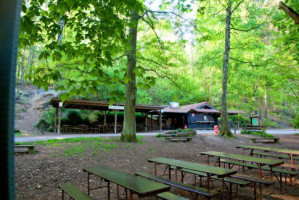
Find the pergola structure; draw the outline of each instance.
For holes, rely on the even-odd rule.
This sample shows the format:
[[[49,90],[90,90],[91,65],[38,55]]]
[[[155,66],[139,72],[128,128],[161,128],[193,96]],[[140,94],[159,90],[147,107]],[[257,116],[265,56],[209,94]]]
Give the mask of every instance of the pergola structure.
[[[61,110],[64,109],[73,109],[94,110],[98,110],[102,112],[104,116],[104,126],[106,123],[106,118],[109,111],[114,111],[115,115],[114,124],[114,133],[118,132],[117,131],[117,112],[121,110],[124,110],[124,104],[122,103],[116,103],[111,106],[108,102],[97,101],[85,100],[70,100],[62,102],[61,99],[57,98],[52,98],[50,102],[50,106],[51,104],[55,109],[56,107],[55,118],[55,130],[59,133],[60,133],[61,127]],[[159,115],[159,129],[162,130],[162,116],[163,108],[162,106],[140,105],[136,104],[135,112],[145,113],[147,117],[147,115]],[[145,125],[145,130],[147,130],[147,118],[146,116]]]

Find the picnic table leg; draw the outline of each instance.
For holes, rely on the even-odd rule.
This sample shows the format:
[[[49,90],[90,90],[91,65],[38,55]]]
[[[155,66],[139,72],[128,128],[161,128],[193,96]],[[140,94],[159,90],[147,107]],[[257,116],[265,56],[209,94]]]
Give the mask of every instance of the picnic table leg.
[[[90,195],[90,180],[89,182],[90,176],[90,172],[87,172],[87,180],[88,184],[87,182],[88,190],[88,195]]]
[[[207,165],[209,165],[209,155],[207,155]]]
[[[285,173],[285,192],[287,192],[287,175]]]
[[[293,154],[291,154],[291,162],[292,166],[294,163],[293,158]]]
[[[129,190],[129,200],[133,200],[133,194],[131,190]]]
[[[282,173],[280,173],[280,193],[284,192],[282,191],[283,189],[282,183],[283,185],[282,180]]]
[[[225,187],[224,176],[222,179],[222,194],[223,200],[225,200]]]
[[[119,185],[117,185],[117,200],[119,200]]]
[[[218,159],[219,167],[221,167],[220,156]]]
[[[232,183],[230,183],[230,198],[231,200],[233,195],[232,194]]]
[[[258,164],[259,168],[259,177],[261,180],[262,177],[261,164],[260,163]],[[260,200],[262,197],[262,184],[261,183],[259,184],[260,190]]]
[[[110,181],[107,181],[107,185],[108,193],[108,200],[110,200]]]
[[[254,199],[256,200],[257,199],[256,186],[256,181],[254,184]]]
[[[171,180],[171,166],[169,164],[168,168],[169,172],[169,180]]]
[[[157,173],[156,166],[156,162],[154,162],[154,174],[156,177]]]
[[[64,190],[62,190],[62,200],[64,200]]]
[[[207,174],[207,189],[210,190],[210,174]]]
[[[271,180],[273,180],[273,175],[272,166],[270,166],[270,170]]]

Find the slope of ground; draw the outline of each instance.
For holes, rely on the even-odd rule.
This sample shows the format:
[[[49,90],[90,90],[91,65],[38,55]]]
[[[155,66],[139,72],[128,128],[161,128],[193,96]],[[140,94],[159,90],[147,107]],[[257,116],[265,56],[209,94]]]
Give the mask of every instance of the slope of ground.
[[[58,93],[53,90],[45,91],[42,89],[37,89],[36,87],[32,86],[27,86],[24,88],[17,88],[16,96],[16,106],[15,129],[19,130],[25,135],[39,134],[40,131],[35,127],[35,124],[39,121],[41,113],[47,109],[49,100],[57,95],[57,94]]]

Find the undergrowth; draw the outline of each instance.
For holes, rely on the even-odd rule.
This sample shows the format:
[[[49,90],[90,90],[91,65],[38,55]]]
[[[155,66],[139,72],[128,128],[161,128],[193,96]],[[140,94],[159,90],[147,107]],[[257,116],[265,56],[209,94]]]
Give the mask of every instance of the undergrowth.
[[[245,130],[241,131],[241,134],[246,134],[255,135],[268,138],[274,138],[274,135],[268,133],[262,132],[247,131],[243,131]]]

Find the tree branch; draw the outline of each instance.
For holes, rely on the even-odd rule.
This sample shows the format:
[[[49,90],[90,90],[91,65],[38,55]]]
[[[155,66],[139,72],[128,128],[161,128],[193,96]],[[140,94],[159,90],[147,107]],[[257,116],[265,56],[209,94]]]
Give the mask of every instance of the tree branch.
[[[154,13],[165,14],[171,14],[176,16],[182,19],[187,22],[194,27],[195,30],[199,32],[202,37],[205,38],[205,37],[201,31],[199,30],[198,29],[196,25],[197,24],[195,24],[187,19],[186,19],[180,15],[174,12],[161,11],[157,11],[149,10],[150,13]]]
[[[154,72],[158,77],[162,78],[166,78],[172,82],[177,88],[180,88],[180,86],[173,80],[168,76],[164,74],[165,75],[159,74],[156,70],[152,69],[148,69],[143,67],[138,66],[141,68],[145,71],[152,72]]]
[[[260,24],[257,26],[249,28],[251,29],[246,29],[248,30],[234,28],[233,24],[230,25],[232,26],[231,29],[233,30],[245,32],[248,32],[254,29],[256,29],[263,25],[263,24],[268,23],[270,22],[264,22]]]
[[[163,69],[167,69],[166,68],[165,66],[161,64],[156,61],[146,58],[136,56],[136,58],[150,62],[151,62],[163,68]]]
[[[244,2],[244,0],[241,0],[231,12],[232,13],[239,7],[242,2]]]
[[[153,22],[151,20],[148,15],[147,15],[149,19],[151,22],[148,22],[148,21],[143,18],[145,17],[140,18],[149,25],[153,31],[158,41],[158,42],[162,49],[163,49],[163,44],[161,40],[160,39],[160,38],[155,30]]]
[[[260,65],[256,65],[252,63],[253,62],[239,60],[231,57],[229,58],[232,60],[246,64],[249,64],[253,67],[259,66]]]
[[[279,5],[279,9],[282,9],[287,15],[293,19],[295,24],[299,24],[299,15],[291,8],[287,6],[282,2],[280,2]]]

